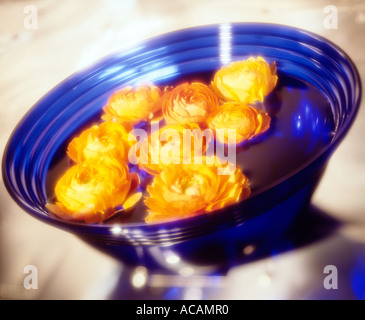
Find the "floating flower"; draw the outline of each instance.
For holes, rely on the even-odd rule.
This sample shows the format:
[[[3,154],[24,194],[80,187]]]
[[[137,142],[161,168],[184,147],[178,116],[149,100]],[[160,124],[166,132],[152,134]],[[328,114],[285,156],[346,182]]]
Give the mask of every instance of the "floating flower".
[[[145,203],[148,208],[148,215],[145,220],[148,223],[158,222],[178,219],[195,216],[205,212],[211,212],[225,207],[238,202],[249,197],[251,191],[248,185],[248,179],[239,168],[235,168],[232,174],[228,175],[219,175],[218,170],[219,166],[211,165],[182,164],[167,166],[153,181],[147,188],[149,195],[145,199]]]
[[[110,217],[117,211],[126,210],[132,207],[141,197],[141,193],[135,193],[139,183],[139,179],[137,173],[130,173],[127,166],[122,165],[114,159],[103,160],[105,161],[88,161],[74,165],[59,179],[55,187],[56,203],[47,205],[47,208],[62,219],[76,221],[84,221],[88,223],[99,223]]]
[[[175,123],[163,127],[149,135],[147,139],[143,141],[140,145],[136,144],[132,147],[129,157],[131,163],[139,165],[139,168],[144,170],[150,174],[155,175],[161,172],[167,165],[172,164],[193,163],[195,157],[204,155],[210,140],[213,134],[210,130],[204,131],[195,123]]]
[[[105,113],[101,118],[107,121],[110,120],[122,123],[127,123],[136,124],[142,121],[150,120],[154,118],[160,109],[159,101],[162,95],[161,89],[153,85],[146,85],[134,88],[132,86],[128,86],[112,94],[108,101],[107,105],[103,109]]]
[[[122,162],[127,162],[128,152],[132,144],[128,139],[128,134],[132,127],[127,128],[121,124],[109,121],[99,124],[101,125],[95,125],[83,131],[79,137],[74,138],[68,146],[67,153],[70,158],[76,163],[85,161],[89,159],[99,159],[105,156],[115,158]]]
[[[209,114],[217,109],[219,103],[218,99],[208,86],[202,83],[195,82],[193,83],[184,83],[179,85],[164,95],[162,99],[162,111],[167,124],[175,123],[192,122],[200,124],[205,122]]]
[[[228,144],[239,144],[246,140],[249,140],[258,135],[268,130],[270,126],[271,118],[267,113],[257,111],[254,107],[238,102],[226,102],[214,113],[210,115],[207,121],[208,127],[214,131],[216,140]]]
[[[223,67],[215,73],[212,85],[213,90],[218,94],[220,98],[226,101],[238,101],[246,104],[253,103],[258,101],[263,102],[264,97],[272,91],[276,85],[278,78],[276,74],[276,63],[268,64],[261,56],[256,59],[252,57],[246,60],[234,62],[228,65]]]

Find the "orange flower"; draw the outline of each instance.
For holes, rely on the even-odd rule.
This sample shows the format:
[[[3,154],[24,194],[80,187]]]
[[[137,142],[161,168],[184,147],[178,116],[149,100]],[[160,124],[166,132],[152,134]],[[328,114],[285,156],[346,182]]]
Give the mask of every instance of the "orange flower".
[[[214,113],[208,118],[207,123],[210,129],[212,129],[215,133],[215,138],[222,143],[231,144],[238,144],[246,140],[248,140],[268,130],[270,126],[271,118],[267,113],[259,112],[254,108],[248,105],[243,104],[239,102],[226,102]],[[233,129],[233,134],[231,134],[229,129]]]
[[[207,166],[203,164],[199,165],[194,164],[186,165],[171,165],[166,167],[153,181],[147,188],[149,195],[145,199],[145,203],[148,208],[149,213],[145,220],[148,223],[180,219],[197,215],[206,212],[211,212],[225,207],[238,202],[249,197],[251,191],[248,185],[248,179],[238,167],[231,175],[218,175],[218,166],[214,165]]]
[[[129,173],[128,167],[120,164],[114,159],[109,159],[102,162],[92,161],[88,161],[74,165],[59,179],[55,187],[56,203],[47,205],[47,208],[62,219],[76,221],[83,221],[90,223],[101,222],[108,218],[118,211],[125,210],[131,208],[141,197],[141,193],[134,193],[138,187],[139,179],[137,173]]]
[[[112,157],[118,159],[122,162],[128,161],[127,160],[129,148],[131,147],[132,143],[128,141],[128,131],[133,128],[127,128],[121,124],[110,121],[99,124],[101,125],[95,125],[88,129],[82,132],[80,136],[73,139],[68,147],[67,154],[76,163],[91,159],[98,159],[104,156]]]
[[[253,103],[258,101],[263,102],[264,97],[272,91],[276,85],[278,78],[276,74],[276,63],[268,64],[261,56],[256,59],[252,57],[246,60],[234,62],[226,66],[223,66],[220,70],[216,72],[212,84],[213,90],[218,94],[220,98],[226,101],[238,101],[246,104]]]
[[[215,94],[211,91],[207,85],[196,82],[191,84],[187,83],[181,84],[165,94],[162,99],[162,111],[167,124],[185,122],[204,123],[209,114],[217,109],[219,102]]]
[[[110,97],[107,105],[103,109],[105,113],[101,118],[107,121],[112,120],[122,123],[128,123],[135,124],[144,121],[151,120],[159,110],[160,108],[159,100],[162,95],[161,90],[157,87],[153,85],[146,85],[134,88],[129,86],[117,91]]]
[[[192,164],[195,156],[202,156],[205,152],[210,140],[212,136],[212,132],[203,132],[196,123],[177,123],[173,124],[167,125],[149,135],[149,136],[139,147],[139,156],[137,160],[138,147],[137,143],[131,148],[130,157],[131,163],[138,163],[140,169],[144,170],[150,174],[155,175],[159,173],[168,165],[172,163],[174,164],[187,163],[188,160]]]

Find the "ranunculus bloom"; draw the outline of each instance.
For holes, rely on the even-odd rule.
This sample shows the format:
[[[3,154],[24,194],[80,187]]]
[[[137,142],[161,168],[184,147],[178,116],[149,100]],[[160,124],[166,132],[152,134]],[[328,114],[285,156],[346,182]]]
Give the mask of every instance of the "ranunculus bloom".
[[[145,199],[145,203],[148,208],[148,214],[145,221],[149,223],[180,219],[197,215],[206,212],[212,212],[238,202],[249,197],[251,191],[248,185],[248,178],[242,173],[241,169],[236,168],[232,174],[228,175],[218,175],[218,166],[213,165],[207,166],[203,164],[201,165],[191,164],[189,165],[171,165],[166,167],[153,181],[147,188],[149,195]]]
[[[139,168],[144,170],[150,174],[154,175],[158,174],[168,165],[172,163],[177,164],[187,163],[187,161],[194,162],[194,157],[204,155],[208,144],[213,135],[211,131],[207,130],[207,132],[202,131],[198,124],[194,123],[177,123],[166,125],[149,135],[147,139],[139,146],[139,150],[133,150],[138,147],[136,143],[131,149],[130,157],[131,163],[138,163]],[[134,158],[138,156],[138,160]]]
[[[234,62],[228,65],[223,67],[215,73],[212,83],[213,90],[218,94],[220,98],[226,101],[238,101],[246,104],[253,103],[258,101],[263,102],[264,97],[272,91],[276,85],[278,78],[276,74],[276,63],[268,64],[261,56],[256,59],[252,57],[246,60]]]
[[[210,115],[207,121],[208,127],[214,131],[216,140],[228,144],[238,144],[250,139],[268,130],[270,126],[271,118],[267,113],[257,111],[254,107],[238,102],[226,102],[214,113]],[[229,129],[233,129],[232,134],[231,135]]]
[[[182,83],[164,95],[161,102],[162,106],[162,111],[167,124],[175,123],[192,122],[200,124],[205,122],[209,114],[217,109],[219,102],[217,96],[212,92],[208,86],[202,83],[195,82],[193,83]]]
[[[139,179],[137,173],[130,173],[127,166],[121,164],[114,159],[103,160],[105,161],[88,161],[76,164],[66,171],[64,175],[59,179],[55,187],[56,203],[46,206],[50,211],[65,220],[80,221],[91,223],[101,222],[113,215],[117,211],[125,210],[131,207],[141,198],[141,194],[135,193],[139,183]]]
[[[105,113],[101,118],[107,121],[111,120],[123,123],[129,123],[133,124],[153,119],[155,115],[161,108],[159,101],[162,94],[161,90],[157,87],[152,85],[144,85],[135,88],[128,86],[112,94],[108,101],[107,105],[103,109]]]
[[[122,162],[126,162],[127,160],[129,148],[131,147],[132,143],[128,141],[128,131],[133,128],[127,128],[121,124],[109,121],[99,124],[101,125],[95,125],[83,131],[79,137],[74,138],[68,146],[67,154],[76,163],[91,159],[99,159],[106,156],[115,158]]]

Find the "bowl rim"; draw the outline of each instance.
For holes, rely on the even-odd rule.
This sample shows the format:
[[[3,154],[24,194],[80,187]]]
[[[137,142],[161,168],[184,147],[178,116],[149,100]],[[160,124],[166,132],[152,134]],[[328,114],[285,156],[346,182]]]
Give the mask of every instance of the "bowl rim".
[[[8,192],[15,202],[26,212],[36,218],[46,223],[62,229],[68,229],[73,228],[71,232],[76,233],[81,230],[108,230],[110,233],[112,228],[119,227],[122,229],[131,229],[150,228],[155,231],[162,228],[169,229],[171,225],[175,230],[179,224],[189,225],[198,219],[204,219],[208,216],[213,216],[207,213],[203,213],[196,216],[175,220],[150,224],[143,222],[136,222],[105,224],[88,224],[81,222],[68,221],[53,217],[50,215],[41,214],[24,205],[18,197],[12,187],[6,174],[7,168],[7,156],[9,147],[15,133],[16,133],[23,122],[36,107],[55,90],[64,84],[69,82],[77,76],[87,75],[90,71],[96,69],[98,65],[103,65],[112,58],[122,54],[128,55],[136,48],[143,44],[147,47],[156,41],[163,41],[167,37],[197,31],[204,33],[204,30],[218,30],[220,26],[229,25],[233,27],[272,27],[278,30],[295,32],[324,43],[330,46],[336,51],[341,54],[348,63],[350,67],[357,85],[357,95],[354,105],[343,126],[337,131],[335,136],[330,143],[325,146],[313,156],[309,158],[296,168],[263,188],[260,192],[259,195],[277,186],[296,175],[328,153],[333,152],[345,136],[353,124],[360,106],[362,94],[361,79],[356,65],[346,52],[341,48],[330,40],[313,32],[288,25],[273,23],[249,22],[225,22],[184,28],[175,30],[146,39],[125,48],[121,51],[117,51],[102,57],[91,65],[76,71],[59,83],[45,94],[22,116],[13,130],[5,146],[2,159],[2,173],[4,184]],[[221,209],[214,212],[214,216],[218,215],[225,214],[224,210]],[[232,208],[237,207],[240,203],[229,206],[223,209]],[[250,220],[253,216],[247,216]],[[253,197],[257,197],[256,193]]]

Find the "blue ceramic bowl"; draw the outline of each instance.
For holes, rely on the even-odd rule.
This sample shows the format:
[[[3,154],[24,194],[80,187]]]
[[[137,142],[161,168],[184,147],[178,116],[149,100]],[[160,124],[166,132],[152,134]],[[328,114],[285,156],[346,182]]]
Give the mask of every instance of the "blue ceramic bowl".
[[[46,95],[23,117],[10,138],[4,154],[2,166],[4,182],[10,194],[20,207],[39,220],[77,235],[92,245],[119,258],[128,265],[144,265],[152,269],[179,269],[187,265],[194,267],[197,272],[209,272],[232,265],[244,258],[244,249],[248,244],[263,249],[287,228],[299,211],[307,204],[328,160],[347,132],[355,117],[360,103],[361,89],[359,75],[351,59],[337,46],[325,39],[309,32],[279,25],[246,23],[207,26],[183,30],[166,34],[143,43],[130,50],[110,56],[88,69],[71,76]],[[276,60],[279,74],[299,79],[316,87],[331,104],[335,127],[333,139],[311,158],[266,188],[255,194],[246,201],[209,215],[204,214],[196,217],[173,222],[148,225],[143,223],[109,224],[91,225],[64,221],[50,216],[45,209],[47,198],[47,173],[63,155],[68,142],[83,127],[97,120],[100,116],[102,108],[111,93],[125,85],[147,80],[157,83],[169,83],[218,69],[222,64],[250,55],[261,55],[270,60]]]

